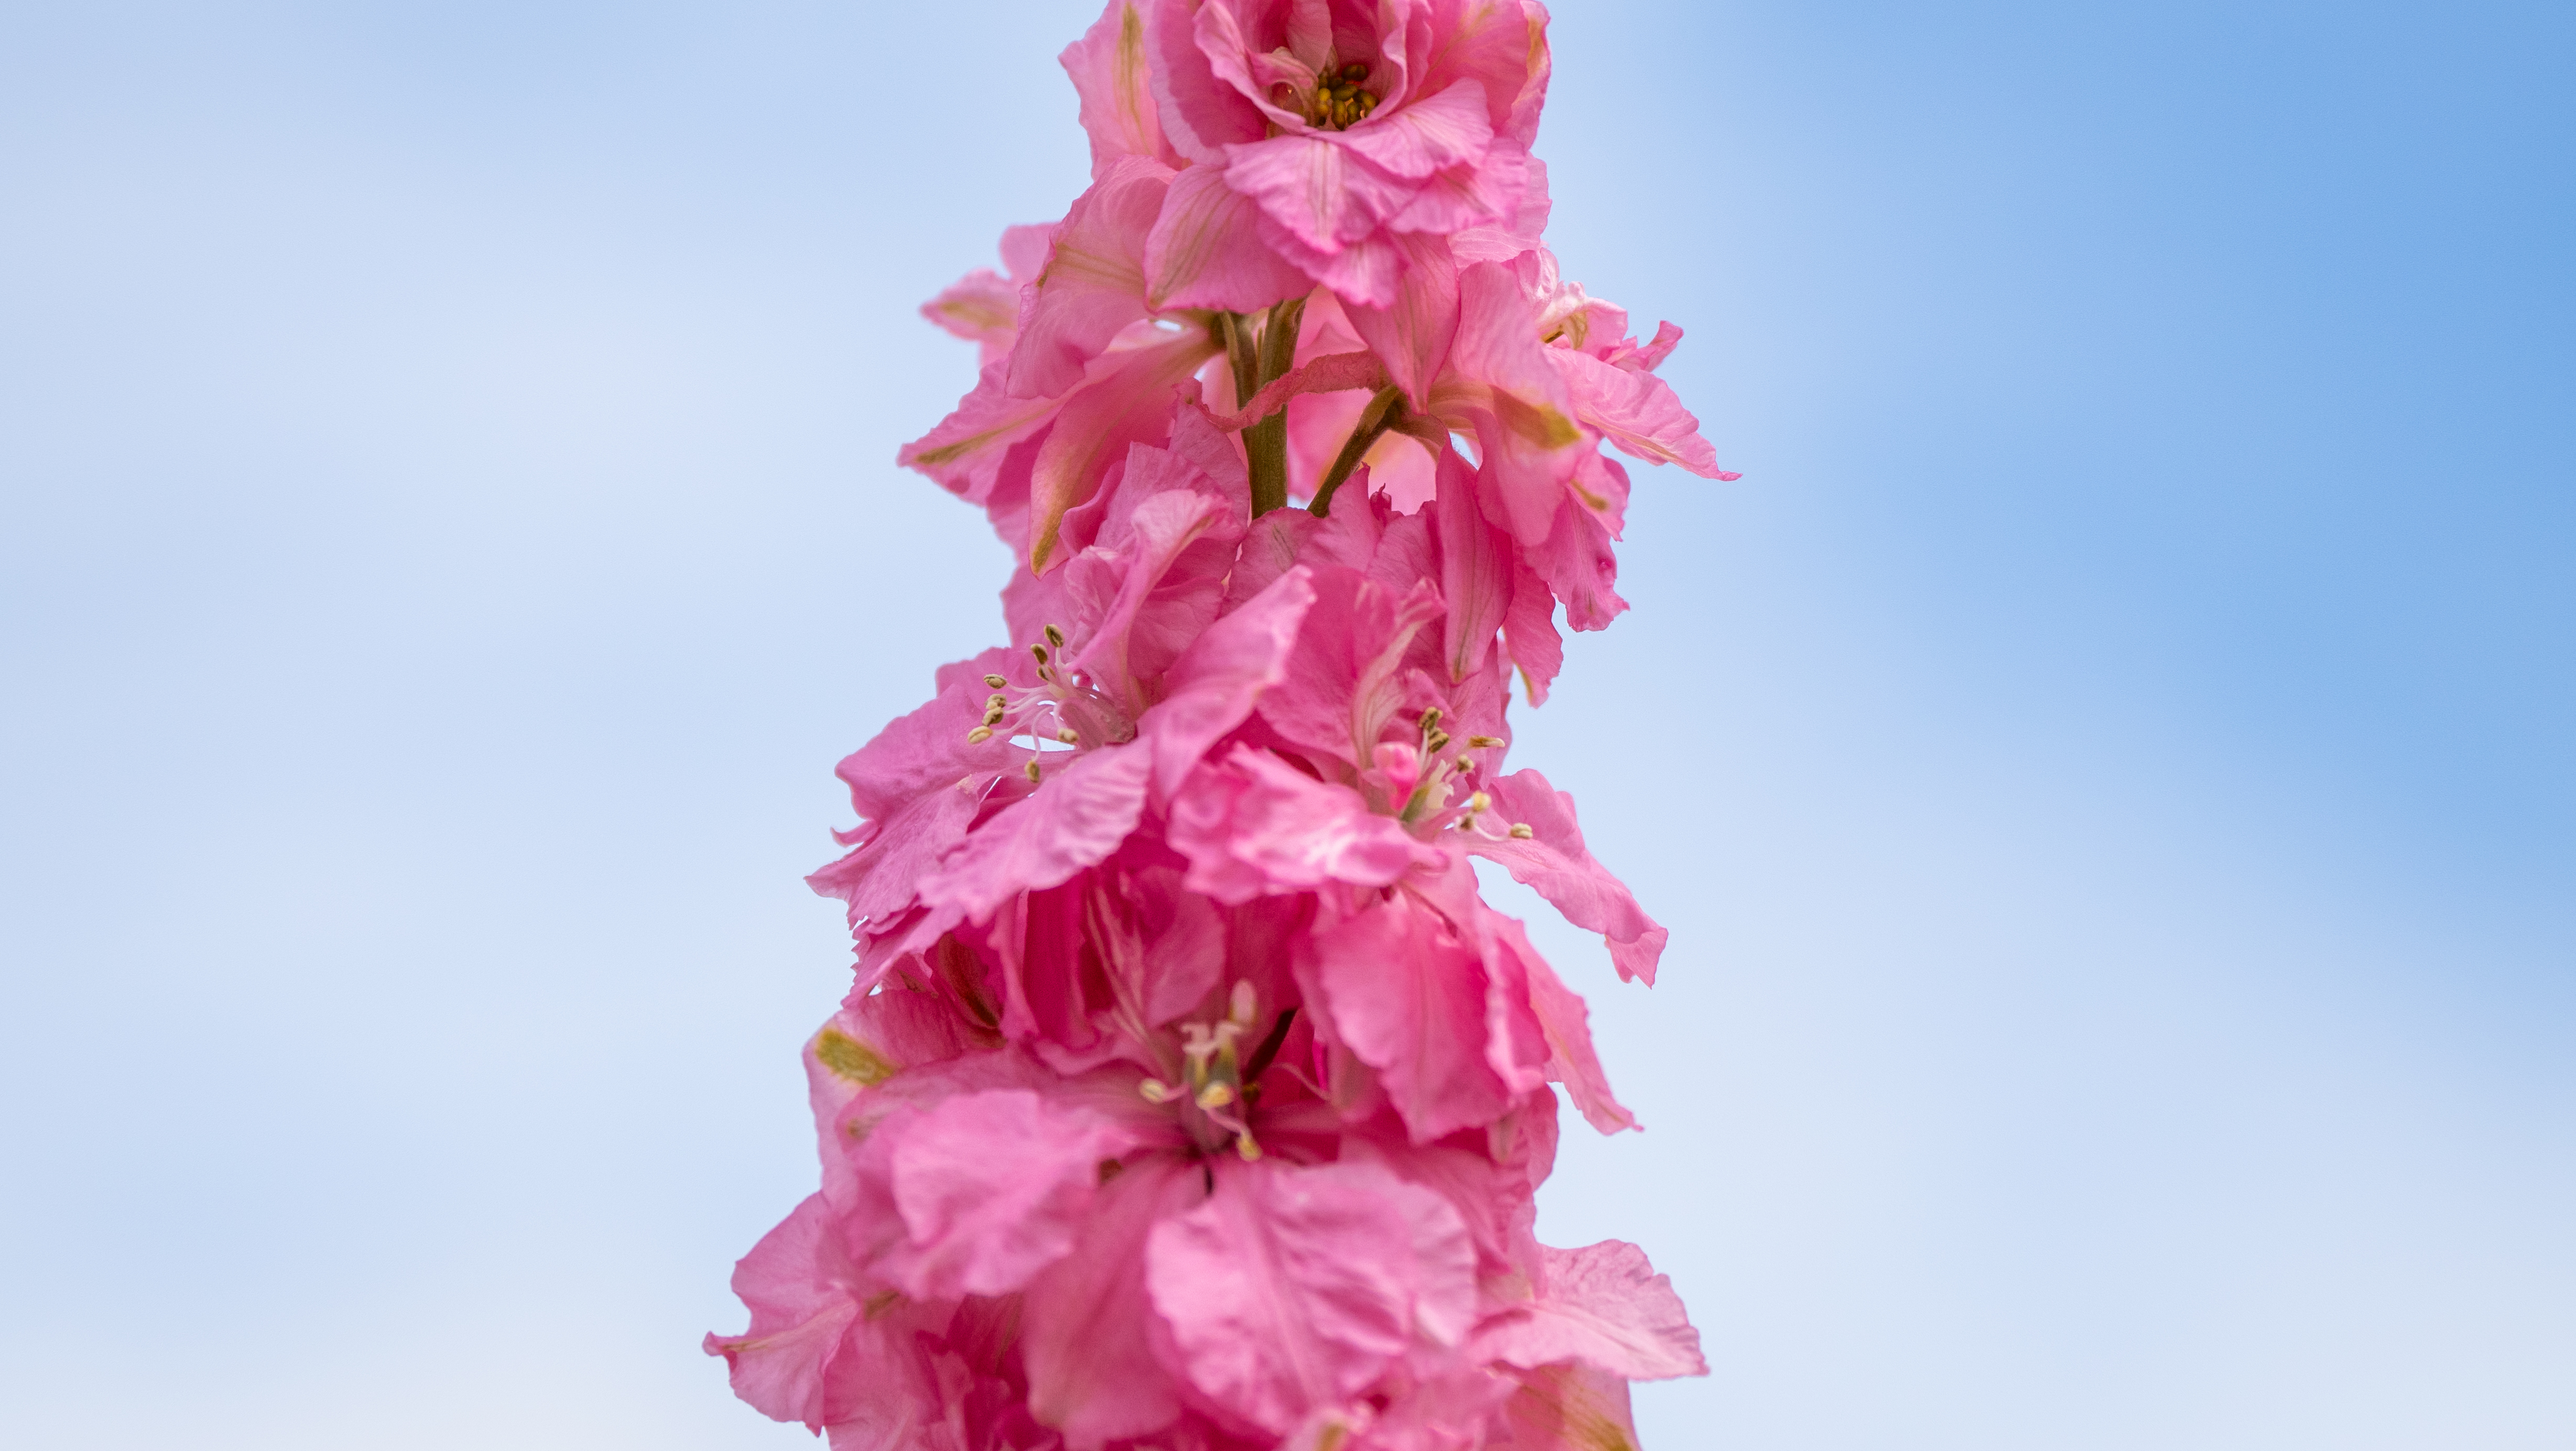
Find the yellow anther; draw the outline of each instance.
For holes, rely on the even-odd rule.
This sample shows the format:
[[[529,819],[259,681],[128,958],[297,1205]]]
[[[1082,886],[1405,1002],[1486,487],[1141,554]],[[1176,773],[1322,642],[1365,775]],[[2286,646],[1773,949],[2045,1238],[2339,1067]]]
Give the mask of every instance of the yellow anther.
[[[999,726],[1006,713],[1005,707],[998,703],[987,705],[982,718],[982,724],[987,727]]]
[[[1470,814],[1480,813],[1491,808],[1492,802],[1489,794],[1481,791],[1471,795],[1465,806]]]
[[[979,745],[990,739],[995,735],[995,731],[988,725],[980,725],[967,732],[966,740],[968,745]]]
[[[1033,785],[1041,780],[1041,768],[1039,762],[1033,758],[1025,762],[1023,770],[1026,777]]]
[[[1473,749],[1487,749],[1503,747],[1506,743],[1501,737],[1479,734],[1468,737],[1468,745]]]
[[[1424,710],[1418,720],[1418,730],[1427,735],[1435,730],[1442,718],[1443,713],[1439,707],[1431,707]]]
[[[1065,645],[1065,636],[1057,626],[1050,624],[1043,627],[1043,633],[1048,644],[1060,650]]]
[[[1509,837],[1518,840],[1530,840],[1534,838],[1534,831],[1529,825],[1517,823],[1511,826],[1509,830]]]
[[[1340,67],[1339,78],[1346,84],[1355,83],[1366,79],[1370,73],[1370,65],[1365,62],[1352,62]]]
[[[1138,1084],[1140,1094],[1147,1102],[1161,1105],[1181,1096],[1181,1089],[1149,1077]]]
[[[1062,726],[1055,733],[1055,739],[1062,743],[1070,745],[1078,742],[1078,734],[1071,726]]]
[[[1033,643],[1030,648],[1033,655],[1039,664],[1044,665],[1049,661],[1050,657],[1046,646]]]
[[[1202,1110],[1213,1111],[1224,1108],[1235,1101],[1234,1090],[1225,1082],[1211,1082],[1196,1095],[1195,1102]]]
[[[1453,739],[1447,733],[1433,728],[1428,734],[1426,741],[1426,749],[1434,754],[1440,751]]]
[[[1239,1157],[1246,1163],[1258,1161],[1263,1155],[1263,1151],[1249,1134],[1238,1135],[1236,1147]]]
[[[985,684],[992,689],[999,690],[1007,687],[1008,683],[1006,677],[996,674],[988,674],[982,678]]]

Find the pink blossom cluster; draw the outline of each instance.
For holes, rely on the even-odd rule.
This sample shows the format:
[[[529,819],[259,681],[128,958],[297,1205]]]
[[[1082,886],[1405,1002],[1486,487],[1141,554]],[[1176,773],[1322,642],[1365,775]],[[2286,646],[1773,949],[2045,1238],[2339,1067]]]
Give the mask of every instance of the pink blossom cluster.
[[[1542,702],[1563,657],[1556,621],[1595,630],[1625,608],[1613,586],[1628,477],[1600,448],[1727,478],[1657,369],[1681,333],[1635,342],[1624,313],[1563,281],[1542,242],[1547,176],[1530,152],[1549,71],[1544,10],[1532,0],[1117,0],[1065,55],[1092,145],[1093,181],[1060,223],[1005,234],[1007,276],[977,271],[924,309],[983,350],[980,382],[903,460],[985,510],[1020,562],[1002,596],[1012,643],[938,671],[936,695],[840,764],[861,822],[812,884],[846,903],[858,959],[854,990],[806,1047],[823,1182],[736,1270],[750,1329],[707,1341],[755,1408],[829,1433],[834,1451],[1426,1451],[1632,1448],[1628,1382],[1706,1371],[1684,1307],[1632,1244],[1557,1250],[1535,1240],[1533,1195],[1554,1160],[1559,1089],[1598,1131],[1634,1128],[1593,1051],[1583,1002],[1479,892],[1472,859],[1491,861],[1605,942],[1619,975],[1651,983],[1666,934],[1586,848],[1571,801],[1535,770],[1506,771],[1510,680]]]

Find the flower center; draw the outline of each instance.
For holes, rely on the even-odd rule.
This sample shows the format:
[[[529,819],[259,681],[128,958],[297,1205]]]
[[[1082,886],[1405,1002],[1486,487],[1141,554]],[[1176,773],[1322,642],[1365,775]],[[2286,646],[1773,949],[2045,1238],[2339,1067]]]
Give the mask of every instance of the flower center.
[[[1366,62],[1354,62],[1336,67],[1327,67],[1320,72],[1313,89],[1300,95],[1292,85],[1281,83],[1276,97],[1283,107],[1298,109],[1311,125],[1341,131],[1370,115],[1378,101],[1376,94],[1361,87],[1371,70]]]
[[[1032,688],[1014,690],[1003,675],[986,675],[985,682],[991,689],[981,723],[968,732],[968,744],[979,744],[997,735],[1026,736],[1041,753],[1053,747],[1078,749],[1129,742],[1137,735],[1135,723],[1120,706],[1065,665],[1063,655],[1066,638],[1057,626],[1047,625],[1044,642],[1031,644],[1039,684]],[[1043,774],[1039,760],[1033,757],[1023,767],[1032,782]]]
[[[1177,1106],[1184,1126],[1205,1153],[1230,1143],[1245,1162],[1257,1161],[1263,1153],[1250,1128],[1249,1114],[1260,1096],[1258,1081],[1286,1037],[1295,1009],[1282,1012],[1265,1037],[1252,1046],[1258,1015],[1257,993],[1250,982],[1238,980],[1230,994],[1227,1015],[1213,1024],[1182,1024],[1182,1082],[1170,1083],[1148,1077],[1138,1087],[1147,1102]]]

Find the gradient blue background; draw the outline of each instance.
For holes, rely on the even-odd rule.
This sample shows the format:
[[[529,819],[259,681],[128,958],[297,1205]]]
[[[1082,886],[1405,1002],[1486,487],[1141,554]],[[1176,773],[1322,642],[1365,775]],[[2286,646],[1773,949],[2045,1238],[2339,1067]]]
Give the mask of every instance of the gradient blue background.
[[[1587,638],[1517,754],[1578,794],[1594,846],[1674,929],[1662,988],[1622,988],[1579,937],[1543,929],[1648,1134],[1569,1140],[1542,1233],[1642,1241],[1691,1301],[1716,1373],[1638,1395],[1650,1448],[2562,1448],[2576,1443],[2576,401],[2570,10],[2548,4],[1563,4],[1548,124],[1559,253],[1595,292],[1691,330],[1669,373],[1742,483],[1641,470],[1624,570],[1635,613]],[[1011,223],[1057,216],[1086,175],[1057,49],[1091,18],[1081,5],[83,3],[0,8],[0,1443],[41,1448],[719,1448],[810,1444],[733,1404],[697,1336],[740,1324],[724,1274],[813,1177],[795,1048],[844,983],[837,913],[799,884],[848,815],[830,765],[926,692],[930,668],[996,640],[1003,557],[974,516],[889,461],[971,381],[971,356],[912,315]]]

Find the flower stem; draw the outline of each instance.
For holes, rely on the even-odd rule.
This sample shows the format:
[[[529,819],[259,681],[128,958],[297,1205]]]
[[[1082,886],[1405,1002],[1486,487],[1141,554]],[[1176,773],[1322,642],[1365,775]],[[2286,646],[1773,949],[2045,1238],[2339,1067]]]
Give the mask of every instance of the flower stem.
[[[1307,509],[1317,517],[1326,517],[1333,494],[1356,468],[1369,449],[1402,418],[1403,408],[1401,390],[1391,385],[1378,391],[1367,404],[1354,429],[1318,487]]]
[[[1295,298],[1270,307],[1256,346],[1244,339],[1241,319],[1229,325],[1227,339],[1241,403],[1293,369],[1304,298]],[[1251,513],[1255,516],[1286,506],[1287,496],[1286,423],[1284,408],[1245,428],[1242,435],[1249,475]],[[1247,362],[1251,378],[1246,384]]]

